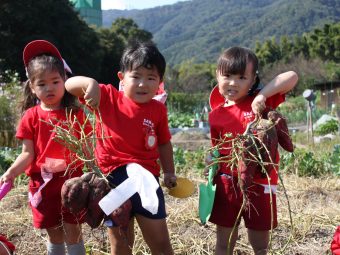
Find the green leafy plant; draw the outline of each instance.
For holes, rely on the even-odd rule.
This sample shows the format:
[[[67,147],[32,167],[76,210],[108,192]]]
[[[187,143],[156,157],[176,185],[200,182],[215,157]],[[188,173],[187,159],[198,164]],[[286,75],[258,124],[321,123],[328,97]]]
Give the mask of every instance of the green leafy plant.
[[[15,160],[18,155],[20,154],[21,150],[21,148],[14,149],[12,148],[7,147],[3,147],[1,148],[0,149],[0,175],[2,175],[11,165]]]
[[[205,167],[205,157],[207,152],[203,149],[199,148],[195,151],[184,150],[183,148],[177,147],[175,146],[173,150],[174,152],[174,161],[176,170],[178,174],[187,174],[189,170],[201,173]]]
[[[291,173],[297,174],[299,176],[308,176],[319,177],[323,175],[332,173],[340,176],[340,145],[335,145],[333,152],[324,151],[321,153],[316,154],[315,152],[303,149],[297,149],[292,153],[288,153],[284,152],[281,154],[280,165],[280,169],[286,172]]]
[[[168,115],[169,127],[172,128],[177,128],[190,127],[194,127],[194,121],[193,123],[194,116],[191,114],[186,113],[170,112]]]
[[[315,129],[316,134],[321,135],[331,134],[335,134],[339,129],[339,122],[337,120],[333,119],[330,120],[318,126],[316,130]]]

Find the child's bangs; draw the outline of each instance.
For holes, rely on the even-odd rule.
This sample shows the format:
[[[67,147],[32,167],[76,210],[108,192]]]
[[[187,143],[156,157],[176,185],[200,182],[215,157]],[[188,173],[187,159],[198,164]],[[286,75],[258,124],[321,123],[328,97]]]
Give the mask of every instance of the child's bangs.
[[[243,75],[246,69],[247,62],[245,58],[239,57],[234,57],[224,56],[226,57],[221,57],[218,62],[217,67],[218,73],[224,76],[224,75],[231,74],[239,74]]]
[[[61,77],[65,77],[65,73],[63,65],[61,61],[60,61],[56,58],[52,56],[41,55],[31,60],[27,68],[28,75],[31,80],[47,72],[51,72],[55,71],[59,73]]]
[[[149,69],[153,69],[154,67],[154,65],[147,59],[137,59],[133,61],[130,64],[130,71],[133,70],[135,70],[139,68],[139,67],[143,67]]]

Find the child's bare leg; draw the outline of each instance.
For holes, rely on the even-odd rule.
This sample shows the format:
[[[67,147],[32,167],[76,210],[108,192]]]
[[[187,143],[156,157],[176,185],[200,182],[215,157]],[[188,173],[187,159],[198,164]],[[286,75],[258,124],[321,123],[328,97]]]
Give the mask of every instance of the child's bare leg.
[[[132,249],[134,241],[134,218],[131,218],[129,222],[129,226],[127,230],[126,231],[119,227],[109,227],[108,229],[108,233],[111,249],[111,255],[131,255],[132,253]]]
[[[166,222],[166,219],[150,219],[140,215],[137,215],[136,218],[143,235],[144,239],[149,247],[151,251],[152,255],[174,255],[172,248],[169,237],[169,234]]]
[[[48,234],[47,250],[47,254],[50,255],[65,255],[66,250],[65,252],[64,236],[64,232],[62,227],[60,226],[56,227],[54,227],[46,229]]]
[[[229,238],[232,232],[232,228],[228,228],[220,226],[217,225],[217,235],[216,246],[215,255],[232,255],[236,242],[238,234],[238,229],[235,229],[235,230],[232,237],[230,245],[229,253],[227,253],[228,249]]]
[[[257,255],[266,255],[268,250],[269,238],[269,231],[260,231],[248,229],[248,238],[251,245],[254,251],[254,254]]]
[[[64,243],[64,231],[62,227],[61,226],[57,226],[55,227],[54,227],[46,229],[48,234],[49,242],[53,244],[60,244]]]
[[[64,223],[64,228],[65,240],[66,244],[76,244],[82,241],[82,233],[81,224],[74,224]]]
[[[66,246],[68,254],[69,255],[85,255],[86,253],[84,243],[82,237],[82,232],[81,225],[79,224],[74,224],[64,223],[64,230]]]

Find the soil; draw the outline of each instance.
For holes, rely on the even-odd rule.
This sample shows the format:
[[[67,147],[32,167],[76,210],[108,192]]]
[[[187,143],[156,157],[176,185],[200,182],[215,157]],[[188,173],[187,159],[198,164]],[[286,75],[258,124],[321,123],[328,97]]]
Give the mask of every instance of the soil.
[[[294,176],[284,176],[286,188],[290,203],[293,228],[290,223],[287,204],[282,186],[278,190],[278,211],[279,227],[273,231],[272,246],[276,254],[297,255],[319,255],[330,254],[330,245],[335,228],[340,222],[340,180],[329,177],[324,179],[302,178]],[[172,243],[176,254],[186,255],[203,254],[213,254],[215,239],[215,227],[209,223],[204,226],[200,223],[197,215],[198,199],[197,189],[192,197],[184,199],[177,199],[169,196],[165,189],[165,194],[168,216],[168,224]],[[16,254],[22,255],[45,254],[46,233],[37,230],[32,227],[31,213],[27,203],[27,193],[25,185],[20,185],[12,190],[0,203],[0,232],[6,235],[15,245],[17,250]],[[105,227],[101,226],[93,230],[84,223],[83,228],[85,244],[89,254],[108,254],[109,248]],[[251,249],[246,237],[246,231],[241,222],[238,242],[234,254],[252,254]],[[142,238],[140,231],[136,226],[136,237],[134,254],[150,254]],[[191,177],[192,180],[198,184],[206,181],[199,178]]]
[[[211,145],[210,138],[210,134],[202,131],[194,131],[190,132],[184,131],[180,131],[172,135],[172,137],[171,141],[174,146],[180,147],[187,150],[194,151],[198,149],[199,148],[207,149]]]
[[[333,176],[326,176],[321,179],[303,178],[292,175],[283,175],[285,191],[282,184],[278,187],[277,197],[279,226],[272,233],[272,254],[297,255],[321,255],[330,254],[330,245],[336,226],[340,224],[340,179]],[[177,199],[168,195],[166,189],[164,189],[168,216],[167,221],[171,240],[175,254],[186,255],[213,254],[216,238],[215,226],[210,223],[203,226],[200,222],[198,216],[198,185],[207,181],[194,173],[187,176],[196,184],[196,191],[193,196],[185,199]],[[30,208],[28,207],[27,188],[26,184],[20,184],[11,190],[4,199],[0,201],[0,232],[16,245],[16,255],[46,254],[46,232],[33,229]],[[92,229],[84,223],[83,228],[84,238],[87,254],[96,255],[109,254],[109,245],[106,232],[106,227],[102,226],[96,229]],[[209,134],[198,132],[178,132],[172,136],[172,144],[191,150],[195,150],[200,147],[210,147]],[[253,254],[247,238],[246,230],[242,222],[238,234],[238,239],[234,254],[243,255]],[[133,254],[151,254],[142,238],[141,231],[135,225],[135,242]],[[287,194],[289,200],[287,200],[285,194]],[[288,206],[289,201],[290,211]]]

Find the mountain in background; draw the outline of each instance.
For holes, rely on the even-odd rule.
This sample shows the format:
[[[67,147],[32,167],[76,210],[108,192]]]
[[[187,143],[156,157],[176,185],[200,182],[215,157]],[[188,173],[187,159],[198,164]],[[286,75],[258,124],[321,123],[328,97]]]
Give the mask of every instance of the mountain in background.
[[[254,48],[256,40],[262,42],[274,36],[278,41],[281,35],[296,35],[301,36],[304,32],[308,32],[318,27],[320,28],[326,23],[332,23],[340,21],[340,0],[191,0],[154,8],[139,10],[109,10],[103,11],[103,26],[110,27],[113,21],[119,17],[131,18],[137,23],[139,27],[152,33],[155,41],[170,65],[178,64],[185,60],[192,59],[196,62],[215,62],[222,50],[233,45],[237,45]]]

